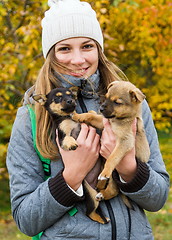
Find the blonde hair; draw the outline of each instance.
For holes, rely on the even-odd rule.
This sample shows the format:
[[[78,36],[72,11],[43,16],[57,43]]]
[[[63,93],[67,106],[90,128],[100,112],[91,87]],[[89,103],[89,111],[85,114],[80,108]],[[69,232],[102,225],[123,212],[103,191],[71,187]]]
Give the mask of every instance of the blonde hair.
[[[43,106],[36,102],[35,104],[36,122],[37,129],[36,138],[37,147],[41,154],[46,158],[53,159],[57,159],[58,151],[57,145],[52,141],[53,132],[56,130],[52,128],[52,121],[48,113]],[[58,63],[55,57],[55,47],[52,47],[46,59],[44,64],[41,69],[35,84],[35,94],[47,94],[54,88],[61,86],[60,82],[55,74],[54,75],[56,67],[66,68]],[[98,48],[99,64],[98,68],[100,73],[100,77],[101,81],[100,80],[99,94],[105,94],[108,86],[110,82],[117,80],[122,80],[122,78],[126,78],[120,69],[114,64],[107,59],[98,43],[96,43]]]

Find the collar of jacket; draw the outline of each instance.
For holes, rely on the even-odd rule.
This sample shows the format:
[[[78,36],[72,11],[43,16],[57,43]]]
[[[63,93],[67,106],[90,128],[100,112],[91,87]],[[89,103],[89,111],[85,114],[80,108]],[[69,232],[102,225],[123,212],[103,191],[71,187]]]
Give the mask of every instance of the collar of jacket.
[[[69,75],[61,75],[56,72],[55,74],[58,79],[60,80],[63,87],[70,87],[75,86],[80,87],[82,96],[85,98],[92,98],[97,99],[99,98],[97,92],[98,92],[100,76],[98,69],[94,74],[87,79],[79,78],[74,77]],[[23,105],[30,104],[34,104],[35,102],[32,97],[33,94],[32,89],[34,87],[31,87],[25,92],[23,100]],[[32,92],[32,94],[29,93]]]
[[[87,79],[82,78],[78,78],[68,75],[61,75],[56,72],[55,74],[56,76],[60,81],[63,87],[69,87],[76,86],[80,88],[82,96],[85,98],[98,98],[98,94],[97,93],[99,88],[99,84],[100,76],[98,69],[96,72]]]

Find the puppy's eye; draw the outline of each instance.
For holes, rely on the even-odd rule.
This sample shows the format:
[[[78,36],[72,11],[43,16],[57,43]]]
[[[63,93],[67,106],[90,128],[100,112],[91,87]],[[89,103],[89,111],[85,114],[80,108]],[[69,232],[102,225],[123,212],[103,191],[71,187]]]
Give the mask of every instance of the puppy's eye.
[[[57,103],[61,102],[62,98],[62,96],[58,96],[54,98],[54,102]]]
[[[114,103],[116,105],[122,105],[122,102],[117,100],[115,100]]]

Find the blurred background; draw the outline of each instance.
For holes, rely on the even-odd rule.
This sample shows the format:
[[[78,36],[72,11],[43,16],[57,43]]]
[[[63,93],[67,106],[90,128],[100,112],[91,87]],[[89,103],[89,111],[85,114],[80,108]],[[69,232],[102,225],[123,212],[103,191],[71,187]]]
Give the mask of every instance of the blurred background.
[[[104,0],[88,1],[96,11],[104,33],[105,47],[105,52],[106,56],[121,68],[127,76],[129,80],[142,90],[145,94],[150,107],[155,124],[158,133],[161,151],[168,171],[171,177],[172,167],[172,99],[171,95],[172,89],[172,4],[171,0]],[[14,240],[19,239],[26,240],[30,238],[19,232],[15,225],[11,215],[9,195],[8,176],[5,163],[8,144],[12,127],[17,109],[21,105],[21,101],[24,93],[35,82],[38,72],[44,61],[41,50],[41,20],[46,9],[48,9],[47,0],[0,0],[0,44],[1,48],[0,55],[0,159],[0,240]],[[156,213],[147,213],[150,222],[155,236],[155,240],[170,240],[172,233],[172,189],[170,189],[169,198],[163,209]]]

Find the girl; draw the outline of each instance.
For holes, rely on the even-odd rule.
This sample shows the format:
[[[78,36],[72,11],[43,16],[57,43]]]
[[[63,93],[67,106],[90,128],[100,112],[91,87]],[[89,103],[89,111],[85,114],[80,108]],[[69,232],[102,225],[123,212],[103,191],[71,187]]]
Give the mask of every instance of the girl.
[[[65,151],[58,146],[58,138],[56,143],[52,141],[52,123],[48,114],[42,106],[32,100],[32,94],[46,94],[52,89],[60,86],[65,87],[76,86],[80,88],[76,110],[79,113],[91,110],[99,111],[99,96],[105,94],[107,85],[114,80],[120,80],[121,72],[115,65],[107,60],[103,52],[103,36],[95,13],[89,4],[78,0],[52,0],[48,2],[50,7],[42,21],[42,45],[45,62],[33,87],[26,92],[23,106],[19,108],[13,128],[8,150],[7,165],[10,177],[11,200],[13,216],[20,230],[27,235],[34,236],[42,231],[41,240],[88,239],[112,239],[122,240],[126,239],[137,240],[153,240],[152,230],[145,215],[144,210],[151,211],[157,211],[162,208],[167,198],[169,185],[169,177],[164,165],[159,148],[157,136],[149,108],[145,100],[143,104],[143,117],[146,133],[150,147],[151,155],[147,164],[135,159],[135,148],[127,154],[114,171],[113,176],[121,192],[128,196],[134,209],[127,209],[119,195],[108,201],[100,201],[101,208],[105,215],[110,218],[110,222],[104,225],[93,221],[85,215],[85,203],[82,183],[85,178],[94,188],[100,171],[100,155],[107,159],[115,145],[115,135],[112,131],[107,119],[104,119],[104,129],[100,138],[95,129],[84,124],[81,125],[81,130],[77,139],[78,147],[75,151]],[[37,131],[36,138],[37,148],[43,157],[51,159],[51,176],[46,182],[41,161],[33,145],[31,123],[26,104],[33,104],[35,109]],[[133,122],[133,135],[136,130],[136,124]],[[70,209],[76,209],[72,214]]]

